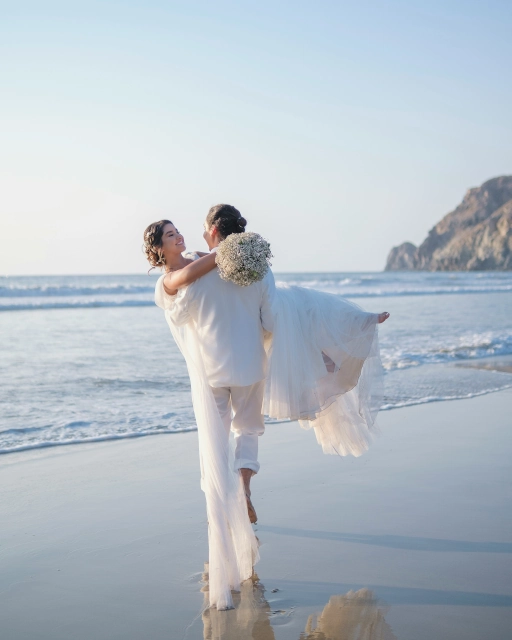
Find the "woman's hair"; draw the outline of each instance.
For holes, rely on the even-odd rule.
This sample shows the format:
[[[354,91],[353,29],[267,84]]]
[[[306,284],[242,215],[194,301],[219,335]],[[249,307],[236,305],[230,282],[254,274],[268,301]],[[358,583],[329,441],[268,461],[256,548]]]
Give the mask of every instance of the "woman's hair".
[[[214,225],[223,239],[234,233],[244,233],[247,222],[236,208],[230,205],[224,204],[219,204],[211,208],[206,218],[206,222],[209,228]]]
[[[167,224],[174,224],[168,220],[160,220],[149,225],[144,232],[144,241],[143,250],[148,261],[153,268],[158,267],[163,267],[165,264],[165,260],[163,254],[161,253],[162,239],[164,228]]]

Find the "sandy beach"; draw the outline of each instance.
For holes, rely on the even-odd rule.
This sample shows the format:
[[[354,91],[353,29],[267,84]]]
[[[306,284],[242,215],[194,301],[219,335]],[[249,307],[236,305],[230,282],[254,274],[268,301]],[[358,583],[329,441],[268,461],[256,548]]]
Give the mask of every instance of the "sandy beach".
[[[323,456],[311,432],[304,432],[295,424],[269,425],[260,445],[261,472],[253,481],[253,498],[260,520],[256,527],[262,552],[254,583],[244,583],[234,611],[203,611],[202,575],[208,549],[204,498],[200,490],[196,433],[188,433],[43,449],[2,456],[0,580],[0,625],[2,640],[169,639],[349,639],[454,640],[509,639],[512,632],[512,488],[510,480],[512,393],[511,389],[466,400],[427,404],[380,413],[382,435],[361,459]]]

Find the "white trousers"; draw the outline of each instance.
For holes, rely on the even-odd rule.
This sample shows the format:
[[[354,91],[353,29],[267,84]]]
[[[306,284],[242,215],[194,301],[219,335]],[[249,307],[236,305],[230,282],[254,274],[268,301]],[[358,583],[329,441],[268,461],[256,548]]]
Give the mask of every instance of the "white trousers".
[[[258,437],[264,433],[265,427],[262,411],[265,383],[264,379],[252,385],[237,387],[211,387],[222,420],[226,430],[226,437],[229,437],[230,429],[235,435],[235,469],[248,468],[257,473],[260,467],[258,460]]]

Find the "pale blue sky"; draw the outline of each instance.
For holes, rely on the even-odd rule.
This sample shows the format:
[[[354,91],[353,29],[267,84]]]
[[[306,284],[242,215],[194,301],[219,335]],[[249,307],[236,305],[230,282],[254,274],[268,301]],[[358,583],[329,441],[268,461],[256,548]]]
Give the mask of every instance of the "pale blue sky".
[[[0,274],[143,272],[146,268],[140,249],[143,228],[157,218],[170,217],[185,234],[189,248],[204,248],[200,230],[209,206],[223,201],[237,206],[249,221],[250,229],[261,232],[272,242],[275,271],[381,270],[390,247],[407,239],[419,243],[436,221],[458,204],[467,189],[497,175],[512,174],[512,6],[510,2],[282,2],[209,2],[107,1],[1,3],[0,38],[0,128]]]

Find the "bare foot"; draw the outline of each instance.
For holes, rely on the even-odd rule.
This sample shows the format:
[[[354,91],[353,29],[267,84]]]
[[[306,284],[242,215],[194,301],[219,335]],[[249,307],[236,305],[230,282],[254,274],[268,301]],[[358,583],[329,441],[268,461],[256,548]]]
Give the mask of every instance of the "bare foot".
[[[389,318],[390,314],[387,312],[383,312],[378,315],[378,323],[380,324],[384,322]]]
[[[250,486],[250,482],[251,478],[254,473],[251,469],[245,468],[241,468],[240,471],[243,480],[244,488],[245,493],[250,497],[251,493]]]

